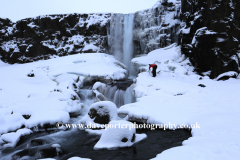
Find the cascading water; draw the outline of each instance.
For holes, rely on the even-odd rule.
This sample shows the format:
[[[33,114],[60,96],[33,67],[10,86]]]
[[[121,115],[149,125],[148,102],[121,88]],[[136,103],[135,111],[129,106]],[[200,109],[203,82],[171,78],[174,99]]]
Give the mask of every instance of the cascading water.
[[[110,46],[110,53],[114,55],[114,56],[117,60],[122,62],[123,56],[123,24],[124,18],[122,14],[116,14],[111,18],[110,25],[110,33],[108,35],[108,46]]]
[[[110,48],[110,53],[113,54],[116,59],[125,64],[129,71],[129,75],[132,76],[133,74],[131,68],[131,61],[133,57],[133,36],[134,18],[134,14],[128,14],[124,15],[120,14],[117,14],[111,19],[110,24],[110,33],[108,37],[108,40]]]
[[[133,26],[134,14],[128,14],[124,16],[124,30],[123,47],[123,62],[128,68],[130,71],[131,65],[131,61],[133,57]]]
[[[134,92],[131,86],[129,87],[125,90],[121,89],[116,86],[111,87],[113,86],[108,85],[106,88],[106,90],[104,94],[105,97],[109,100],[116,104],[117,107],[121,107],[122,105],[131,103],[135,102]]]

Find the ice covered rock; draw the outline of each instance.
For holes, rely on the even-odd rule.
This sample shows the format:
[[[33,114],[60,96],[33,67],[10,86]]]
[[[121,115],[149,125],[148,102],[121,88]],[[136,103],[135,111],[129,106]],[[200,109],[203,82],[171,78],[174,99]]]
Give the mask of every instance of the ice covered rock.
[[[224,80],[228,80],[230,78],[237,78],[238,74],[237,72],[233,71],[228,71],[230,72],[226,72],[219,75],[216,79],[217,81]]]
[[[60,148],[62,147],[58,144],[52,144],[52,147],[55,148]]]
[[[0,145],[2,142],[2,144],[4,148],[11,147],[15,147],[17,143],[20,139],[21,135],[22,136],[28,135],[32,133],[33,132],[29,129],[23,128],[25,129],[20,129],[15,132],[8,133],[4,134],[0,137]]]
[[[94,87],[91,89],[96,90],[99,92],[104,94],[106,88],[106,84],[100,82],[96,82],[93,86]]]
[[[106,84],[100,82],[96,82],[93,86],[93,88],[92,89],[96,96],[97,101],[105,101],[106,99],[106,98],[103,94],[105,93],[106,85]]]
[[[117,118],[117,109],[116,105],[112,102],[108,101],[100,101],[102,102],[97,102],[91,105],[89,109],[88,114],[83,117],[81,121],[81,123],[88,124],[92,123],[93,125],[94,123],[101,124],[107,124],[112,120],[118,119]]]
[[[122,120],[118,120],[120,121],[111,121],[108,126],[106,130],[103,133],[100,139],[94,147],[94,149],[101,149],[106,148],[108,149],[122,147],[129,147],[133,145],[133,144],[142,140],[146,138],[147,137],[146,134],[136,134],[136,129],[134,128],[134,124],[130,122]]]

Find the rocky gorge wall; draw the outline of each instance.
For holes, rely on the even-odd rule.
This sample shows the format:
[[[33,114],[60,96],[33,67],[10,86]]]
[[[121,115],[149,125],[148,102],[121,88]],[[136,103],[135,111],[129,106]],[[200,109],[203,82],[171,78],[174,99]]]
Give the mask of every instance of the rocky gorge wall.
[[[182,12],[181,19],[185,22],[186,26],[181,30],[182,48],[182,53],[189,57],[191,62],[199,74],[203,74],[208,75],[212,78],[215,78],[222,73],[229,71],[234,71],[239,73],[239,63],[240,47],[239,43],[240,37],[240,1],[236,0],[182,0],[181,8]]]

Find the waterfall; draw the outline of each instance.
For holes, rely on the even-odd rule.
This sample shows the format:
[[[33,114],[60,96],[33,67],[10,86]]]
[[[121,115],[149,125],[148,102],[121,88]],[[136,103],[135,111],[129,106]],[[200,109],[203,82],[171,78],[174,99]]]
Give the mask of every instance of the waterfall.
[[[114,56],[117,60],[122,62],[123,56],[123,22],[124,18],[122,14],[116,14],[111,18],[110,23],[110,32],[108,36],[108,46],[110,46],[110,54],[114,55]]]
[[[131,61],[133,57],[133,24],[134,14],[128,14],[124,16],[124,30],[123,47],[123,62],[128,68],[130,71],[131,65]]]
[[[133,57],[133,36],[134,18],[134,14],[127,14],[125,15],[121,14],[117,14],[113,16],[110,22],[110,32],[108,36],[108,44],[110,47],[110,54],[114,55],[115,58],[126,65],[129,71],[129,72],[131,76],[131,61]]]
[[[114,86],[108,85],[104,94],[105,97],[109,100],[116,104],[117,107],[119,107],[126,104],[133,103],[135,102],[135,98],[133,89],[131,88],[133,87],[129,87],[125,90],[119,89],[118,87]]]

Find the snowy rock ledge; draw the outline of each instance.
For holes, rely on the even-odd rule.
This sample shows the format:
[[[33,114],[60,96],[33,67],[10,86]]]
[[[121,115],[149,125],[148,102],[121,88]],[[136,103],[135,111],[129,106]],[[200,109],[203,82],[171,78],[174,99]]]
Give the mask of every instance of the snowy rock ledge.
[[[29,129],[23,128],[25,129],[20,129],[15,132],[8,133],[4,134],[1,136],[0,137],[0,150],[2,145],[4,148],[11,147],[15,147],[18,141],[20,140],[21,136],[23,136],[28,135],[32,133],[33,132]]]
[[[108,127],[103,133],[100,139],[94,147],[94,149],[104,149],[104,148],[108,149],[112,149],[120,147],[129,147],[138,142],[146,138],[147,137],[146,134],[136,134],[136,129],[134,128],[134,124],[130,122],[122,120],[118,120],[120,121],[111,121],[108,126]]]

